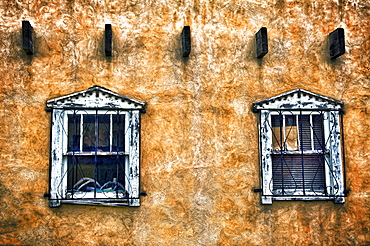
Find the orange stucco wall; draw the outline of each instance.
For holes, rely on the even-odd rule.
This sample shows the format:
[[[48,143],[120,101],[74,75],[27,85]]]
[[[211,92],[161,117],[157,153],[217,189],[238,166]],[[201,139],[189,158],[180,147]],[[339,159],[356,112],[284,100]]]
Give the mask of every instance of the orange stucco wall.
[[[369,168],[370,100],[369,62],[370,48],[370,3],[363,1],[337,1],[239,0],[225,1],[175,0],[159,1],[143,0],[121,1],[72,0],[26,1],[2,0],[0,6],[0,245],[316,245],[370,245],[370,208],[368,204],[370,193]],[[141,142],[141,189],[149,195],[142,198],[139,208],[116,208],[96,206],[64,205],[58,208],[49,208],[49,201],[42,196],[49,191],[49,166],[50,114],[44,110],[46,100],[87,89],[93,85],[99,85],[126,96],[147,103],[147,112],[142,115]],[[296,88],[300,88],[341,101],[346,105],[343,125],[347,188],[351,190],[344,204],[323,201],[309,202],[292,201],[261,205],[259,193],[254,193],[252,189],[260,187],[258,152],[257,116],[251,110],[252,103]],[[330,60],[328,34],[340,26],[345,29],[346,53],[335,60]],[[26,55],[22,48],[21,20],[29,20],[34,28],[34,55]],[[256,59],[254,34],[263,26],[267,27],[269,38],[269,53],[262,59]],[[192,48],[189,58],[182,58],[180,34],[184,25],[191,26]],[[104,53],[104,26],[107,22],[113,25],[113,57],[106,57]]]

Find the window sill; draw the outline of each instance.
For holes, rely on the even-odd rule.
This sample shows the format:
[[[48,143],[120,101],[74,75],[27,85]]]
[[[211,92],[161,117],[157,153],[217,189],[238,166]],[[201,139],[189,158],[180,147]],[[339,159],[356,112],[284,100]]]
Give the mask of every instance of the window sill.
[[[287,155],[317,155],[328,154],[329,152],[329,150],[306,150],[302,151],[294,150],[296,151],[290,150],[273,150],[272,149],[271,154],[276,155],[282,155],[280,154]]]
[[[103,156],[118,155],[128,155],[128,153],[126,152],[121,151],[117,152],[109,152],[99,151],[95,152],[95,151],[88,152],[84,151],[86,152],[67,152],[66,155],[69,156],[84,156],[99,155]]]
[[[262,196],[262,204],[264,204],[268,205],[272,204],[272,201],[332,201],[339,204],[345,203],[345,200],[344,196]]]
[[[118,191],[120,192],[112,191],[108,191],[86,192],[76,191],[72,194],[71,192],[67,193],[66,199],[73,199],[71,200],[78,199],[121,199],[129,197],[126,191]]]
[[[61,200],[61,203],[66,204],[86,205],[93,205],[112,206],[129,206],[129,199],[64,199],[66,200]]]

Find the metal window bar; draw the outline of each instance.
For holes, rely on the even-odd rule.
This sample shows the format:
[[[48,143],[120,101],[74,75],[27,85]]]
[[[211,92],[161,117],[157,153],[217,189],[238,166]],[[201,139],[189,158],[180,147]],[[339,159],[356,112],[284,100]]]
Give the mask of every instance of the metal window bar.
[[[304,156],[303,146],[300,146],[301,156],[301,163],[302,181],[302,187],[303,195],[306,195],[305,178],[305,170],[306,172]],[[298,121],[297,126],[299,126],[299,135],[303,145],[303,136],[302,129],[303,131],[302,116],[302,112],[301,110],[299,116],[300,116],[300,120],[299,117],[296,117]],[[311,133],[310,136],[311,138]],[[313,184],[313,181],[312,182]]]
[[[126,167],[128,158],[125,148],[125,137],[131,126],[124,123],[127,119],[123,113],[118,110],[114,113],[107,111],[103,115],[99,109],[94,111],[94,115],[84,110],[69,110],[64,112],[68,116],[66,121],[62,120],[63,116],[59,119],[62,126],[62,131],[66,140],[67,144],[64,149],[64,153],[63,169],[65,170],[62,175],[60,184],[58,186],[58,191],[64,191],[66,194],[59,194],[60,198],[68,200],[73,199],[108,199],[112,198],[119,199],[123,198],[128,200],[129,196],[124,186],[131,187],[128,176],[128,171]],[[106,180],[105,184],[102,185],[98,182],[100,178],[99,174],[103,158],[112,158],[106,162],[114,166],[113,179],[110,183]],[[93,183],[93,197],[88,196],[88,191],[79,196],[75,195],[80,191],[75,189],[81,184]],[[101,129],[109,132],[109,148],[105,151],[101,150],[99,144],[99,140],[102,136]],[[87,163],[84,163],[93,157],[94,179],[87,178],[86,168],[82,167]],[[107,183],[112,186],[112,191],[102,192],[106,197],[98,196],[97,193]],[[84,137],[90,137],[89,142],[93,139],[94,147],[93,153],[90,145],[88,148],[84,146]],[[94,130],[94,136],[87,136],[89,130]],[[91,129],[92,125],[88,125],[89,117],[94,129]],[[92,123],[90,115],[94,118]],[[104,123],[104,115],[107,116]],[[131,196],[130,199],[138,199]],[[115,193],[115,197],[111,196]]]
[[[321,196],[328,196],[339,192],[338,187],[338,181],[333,174],[332,168],[328,160],[329,151],[326,148],[337,125],[331,125],[328,131],[325,140],[324,127],[324,121],[329,119],[324,117],[332,112],[324,111],[270,111],[270,117],[266,117],[266,121],[261,125],[270,129],[272,135],[272,141],[276,141],[280,144],[278,150],[272,150],[271,154],[273,161],[273,169],[272,178],[269,185],[270,192],[275,196],[286,195]],[[292,134],[292,127],[286,131],[286,124],[285,120],[287,115],[293,115],[296,117],[298,129],[298,141],[299,151],[289,151],[286,146],[289,134]],[[331,187],[327,187],[325,179],[325,175],[329,175],[333,181]],[[273,129],[279,121],[280,129],[280,136],[276,136],[276,132]],[[278,116],[279,120],[273,120],[273,116]],[[301,163],[297,163],[296,157],[300,158]],[[297,164],[300,164],[300,172],[297,168]],[[326,190],[331,189],[330,195]],[[262,126],[260,130],[264,131]],[[298,173],[301,177],[297,176]]]

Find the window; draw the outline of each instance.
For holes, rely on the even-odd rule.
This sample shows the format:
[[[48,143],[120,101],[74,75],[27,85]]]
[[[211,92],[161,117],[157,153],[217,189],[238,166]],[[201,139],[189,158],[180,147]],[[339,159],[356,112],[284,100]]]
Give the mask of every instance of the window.
[[[301,89],[299,89],[268,99],[253,104],[254,112],[259,113],[259,142],[261,171],[262,199],[262,204],[271,204],[273,200],[332,200],[337,203],[343,203],[346,192],[344,188],[344,170],[342,156],[341,127],[342,108],[343,104],[336,100],[318,95]]]
[[[53,207],[58,206],[62,203],[89,204],[96,204],[114,206],[140,206],[139,187],[139,141],[140,114],[144,109],[145,104],[119,95],[101,87],[95,86],[87,90],[48,101],[47,106],[52,109],[51,166],[50,205]]]

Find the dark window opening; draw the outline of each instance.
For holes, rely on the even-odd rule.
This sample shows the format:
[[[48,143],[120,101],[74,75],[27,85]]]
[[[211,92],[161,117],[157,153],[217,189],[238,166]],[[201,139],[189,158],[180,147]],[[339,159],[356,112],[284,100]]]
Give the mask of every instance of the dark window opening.
[[[69,199],[90,198],[123,198],[127,196],[125,188],[127,185],[125,172],[128,160],[128,153],[125,153],[125,115],[111,111],[107,111],[103,114],[97,112],[93,113],[82,113],[75,110],[72,114],[68,114],[68,128],[67,143],[68,143],[66,156],[67,168],[66,174],[67,178],[67,196]]]
[[[113,197],[122,198],[126,197],[125,184],[125,175],[126,156],[120,156],[69,156],[67,159],[68,162],[67,193],[71,198],[102,198],[107,197],[111,198]],[[88,192],[92,193],[89,196]]]
[[[83,152],[99,151],[108,152],[114,152],[125,151],[125,115],[120,114],[116,115],[110,114],[95,114],[97,115],[89,114],[70,114],[68,117],[68,151]]]
[[[284,112],[286,114],[271,115],[272,139],[273,150],[272,159],[272,192],[275,194],[283,194],[300,192],[305,196],[307,191],[316,194],[323,194],[325,191],[325,146],[323,122],[323,114],[296,114]]]
[[[273,193],[283,193],[300,191],[304,192],[325,193],[325,186],[324,171],[325,161],[323,155],[314,155],[310,156],[300,155],[272,155],[273,189]]]

